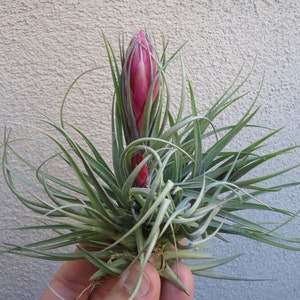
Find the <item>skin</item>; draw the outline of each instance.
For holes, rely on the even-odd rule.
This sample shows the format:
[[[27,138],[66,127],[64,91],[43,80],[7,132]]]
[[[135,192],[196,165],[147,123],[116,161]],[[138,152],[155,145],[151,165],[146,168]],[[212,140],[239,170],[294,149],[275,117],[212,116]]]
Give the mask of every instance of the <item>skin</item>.
[[[95,266],[83,259],[82,260],[70,261],[63,264],[52,280],[48,287],[43,294],[40,300],[56,300],[60,299],[71,300],[75,299],[86,300],[111,300],[116,299],[123,300],[127,300],[133,288],[137,278],[139,270],[139,264],[137,263],[123,273],[120,277],[104,278],[96,288],[87,280],[96,270]],[[189,292],[190,295],[187,295],[167,280],[161,279],[156,269],[149,262],[145,268],[142,283],[135,300],[192,300],[194,291],[194,282],[192,274],[188,267],[181,263],[174,264],[172,268]]]

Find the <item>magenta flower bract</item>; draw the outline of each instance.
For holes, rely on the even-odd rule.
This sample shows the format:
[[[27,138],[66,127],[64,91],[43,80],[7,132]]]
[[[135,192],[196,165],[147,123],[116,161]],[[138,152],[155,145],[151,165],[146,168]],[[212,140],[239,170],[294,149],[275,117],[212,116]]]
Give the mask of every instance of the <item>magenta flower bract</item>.
[[[153,103],[157,97],[160,85],[160,78],[157,74],[158,69],[155,51],[153,46],[146,35],[143,31],[139,31],[132,39],[128,49],[128,53],[125,60],[124,65],[125,70],[124,83],[126,93],[126,97],[130,96],[130,99],[127,99],[126,104],[131,104],[132,110],[135,120],[135,125],[140,138],[143,122],[145,105],[149,93]],[[150,89],[153,84],[153,90]]]
[[[150,135],[152,125],[154,120],[148,120],[149,124],[145,124],[147,130],[143,132],[144,115],[151,113],[144,110],[148,99],[152,103],[157,99],[159,91],[161,78],[159,74],[158,61],[155,50],[152,44],[145,33],[143,31],[139,31],[132,39],[127,50],[123,63],[122,74],[122,96],[121,100],[124,114],[123,115],[123,119],[124,131],[127,144],[141,137],[146,137]],[[135,179],[135,185],[141,187],[145,186],[148,174],[148,168],[145,164]],[[134,154],[131,161],[131,169],[134,170],[138,164],[144,159],[142,151],[138,153]]]
[[[148,169],[147,165],[144,165],[138,174],[138,175],[135,180],[135,182],[136,186],[141,187],[145,186],[146,184],[147,179],[148,175]],[[136,153],[132,158],[131,164],[132,170],[135,169],[138,164],[142,162],[144,158],[142,154],[140,153]]]

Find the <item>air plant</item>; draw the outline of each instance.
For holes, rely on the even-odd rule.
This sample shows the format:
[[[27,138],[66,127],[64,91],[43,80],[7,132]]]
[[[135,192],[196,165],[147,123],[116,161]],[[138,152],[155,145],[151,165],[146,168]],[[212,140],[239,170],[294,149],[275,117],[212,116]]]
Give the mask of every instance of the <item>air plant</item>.
[[[18,199],[38,216],[41,224],[21,228],[30,231],[52,230],[53,236],[32,243],[21,245],[9,244],[1,253],[12,253],[44,259],[64,261],[85,258],[95,265],[98,270],[89,280],[98,281],[102,276],[112,275],[117,276],[136,261],[141,263],[140,280],[146,263],[151,262],[163,277],[185,290],[184,286],[169,267],[179,259],[188,259],[187,263],[193,274],[215,278],[230,278],[211,269],[233,260],[236,256],[217,259],[204,252],[205,245],[214,238],[224,239],[224,234],[236,235],[290,250],[299,250],[300,239],[288,237],[249,219],[253,210],[276,213],[292,218],[297,215],[293,212],[264,204],[258,198],[261,194],[275,192],[283,188],[300,184],[295,182],[269,187],[265,186],[266,181],[289,171],[298,166],[291,166],[266,175],[255,176],[255,170],[272,159],[292,151],[294,146],[261,155],[265,142],[280,132],[251,123],[258,109],[254,107],[256,98],[241,118],[232,125],[215,127],[215,120],[220,114],[226,113],[246,95],[240,93],[250,74],[240,81],[241,73],[207,112],[198,112],[192,84],[186,77],[182,63],[182,89],[178,112],[175,116],[170,108],[172,100],[167,81],[166,70],[174,59],[181,59],[182,46],[168,58],[165,44],[160,59],[149,37],[141,30],[132,39],[127,50],[121,45],[118,59],[108,39],[104,37],[114,88],[111,125],[112,143],[112,167],[88,137],[88,133],[64,121],[64,107],[71,89],[85,73],[77,77],[68,90],[61,107],[60,124],[45,118],[34,119],[44,126],[28,125],[44,137],[34,141],[48,150],[49,158],[39,164],[34,164],[17,151],[15,145],[26,140],[15,139],[6,131],[4,139],[2,161],[3,174],[8,186]],[[237,149],[232,141],[240,136],[244,129],[263,128],[267,133],[243,148]],[[36,176],[33,181],[18,171],[11,161],[18,160]],[[55,161],[66,166],[68,177],[50,170],[49,165]],[[64,247],[76,244],[80,252],[71,253]],[[185,102],[189,102],[192,111],[190,115],[184,116]],[[139,279],[131,298],[133,299],[140,283]],[[78,181],[68,180],[71,174]],[[239,211],[247,211],[241,217]]]

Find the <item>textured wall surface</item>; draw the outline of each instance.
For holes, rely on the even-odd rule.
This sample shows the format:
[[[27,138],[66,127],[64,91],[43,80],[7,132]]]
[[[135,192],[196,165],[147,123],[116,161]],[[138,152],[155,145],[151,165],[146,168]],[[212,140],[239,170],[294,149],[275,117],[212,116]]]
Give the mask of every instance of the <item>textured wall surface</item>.
[[[105,33],[116,48],[119,35],[124,33],[127,40],[137,29],[144,28],[160,43],[162,32],[170,42],[170,49],[174,49],[187,40],[184,59],[189,76],[193,84],[199,106],[206,107],[214,102],[221,93],[229,84],[244,63],[247,72],[257,56],[256,66],[248,86],[251,91],[256,91],[263,76],[265,80],[259,101],[261,108],[256,118],[260,124],[276,128],[285,127],[277,137],[273,139],[271,147],[278,148],[300,144],[300,98],[300,5],[298,0],[258,0],[192,1],[164,0],[160,1],[122,0],[71,0],[61,1],[39,0],[0,0],[0,128],[3,137],[4,118],[31,114],[34,107],[57,119],[61,101],[67,87],[74,78],[83,71],[101,65],[103,70],[95,72],[81,81],[67,106],[68,118],[85,130],[91,139],[103,150],[104,156],[109,157],[110,151],[107,141],[109,136],[112,83],[109,76],[105,75],[108,68],[101,32]],[[230,274],[256,278],[272,278],[272,281],[246,282],[218,281],[202,278],[196,278],[196,299],[273,299],[300,300],[300,254],[270,247],[242,239],[229,238],[230,243],[212,241],[207,250],[219,257],[240,253],[245,255],[220,269]],[[0,299],[12,300],[19,299],[37,300],[58,267],[58,263],[5,255],[0,257]],[[24,234],[3,229],[31,223],[31,214],[21,206],[7,188],[1,173],[0,178],[0,243],[18,241],[23,242],[32,239]],[[265,198],[263,200],[295,211],[300,208],[300,190],[295,187]],[[296,151],[268,165],[272,170],[299,160],[300,150]],[[290,180],[300,180],[299,170],[271,182],[274,184]],[[294,236],[299,235],[299,227],[296,222],[284,230]],[[242,145],[251,139],[251,135],[244,135],[238,143]],[[243,112],[246,106],[240,104],[233,113]],[[25,150],[32,155],[37,155],[29,144]]]

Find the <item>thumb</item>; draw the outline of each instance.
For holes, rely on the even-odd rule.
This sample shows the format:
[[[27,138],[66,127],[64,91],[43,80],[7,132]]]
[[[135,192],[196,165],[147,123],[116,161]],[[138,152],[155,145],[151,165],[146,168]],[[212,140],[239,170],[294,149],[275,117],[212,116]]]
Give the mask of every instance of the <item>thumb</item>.
[[[137,263],[125,271],[121,276],[119,280],[110,292],[103,300],[113,300],[117,299],[122,300],[127,300],[132,293],[137,282],[140,270],[140,265]],[[134,299],[139,300],[159,300],[160,290],[160,278],[158,273],[156,269],[149,263],[147,263],[144,269],[142,280],[140,287]]]

